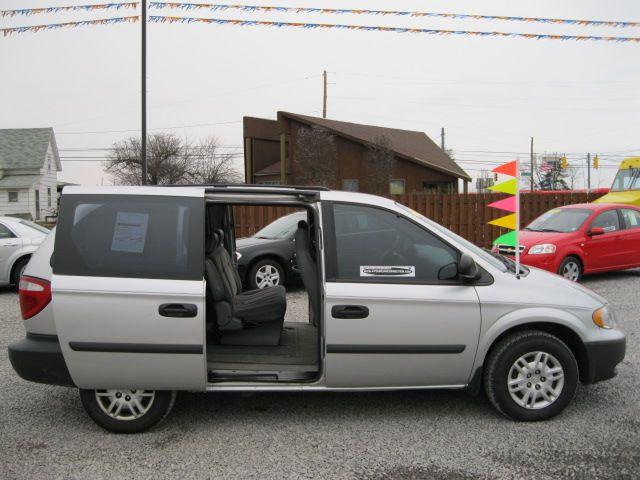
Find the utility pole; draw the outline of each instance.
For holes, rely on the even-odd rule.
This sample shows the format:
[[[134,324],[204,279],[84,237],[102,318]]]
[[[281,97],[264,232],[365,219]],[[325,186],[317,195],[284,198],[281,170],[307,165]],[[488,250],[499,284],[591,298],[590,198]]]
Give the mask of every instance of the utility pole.
[[[327,72],[325,69],[323,72],[323,118],[326,118],[327,114]]]
[[[589,194],[591,190],[591,172],[590,174],[591,168],[591,157],[589,152],[587,155],[587,193]]]
[[[443,126],[441,129],[441,148],[444,152],[445,150],[445,129]]]
[[[146,45],[147,35],[146,31],[147,23],[147,0],[142,0],[141,7],[141,147],[142,177],[141,181],[142,185],[147,185],[147,114],[146,81]]]
[[[534,139],[535,138],[531,137],[530,148],[530,189],[532,193],[534,190],[535,185],[534,178],[534,169],[535,171],[534,162],[534,149],[533,145],[534,143]]]

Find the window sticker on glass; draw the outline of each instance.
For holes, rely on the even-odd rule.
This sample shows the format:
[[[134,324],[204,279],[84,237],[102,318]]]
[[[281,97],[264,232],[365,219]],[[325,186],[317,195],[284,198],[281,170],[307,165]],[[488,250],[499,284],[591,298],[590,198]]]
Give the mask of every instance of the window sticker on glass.
[[[415,277],[415,266],[360,266],[360,277]]]
[[[133,253],[142,253],[144,248],[148,224],[149,214],[125,212],[118,212],[117,214],[112,243],[111,250],[115,251]]]

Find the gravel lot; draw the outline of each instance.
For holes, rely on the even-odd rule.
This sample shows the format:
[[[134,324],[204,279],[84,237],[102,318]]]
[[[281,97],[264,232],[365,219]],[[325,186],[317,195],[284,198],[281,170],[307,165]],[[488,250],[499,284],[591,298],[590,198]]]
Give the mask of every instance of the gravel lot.
[[[76,390],[28,383],[16,377],[7,359],[6,345],[24,336],[15,295],[10,289],[0,290],[0,478],[285,478],[423,479],[536,478],[640,478],[640,350],[637,345],[640,332],[640,270],[634,270],[585,279],[585,284],[608,298],[617,308],[623,329],[628,333],[628,353],[616,379],[589,387],[580,387],[574,402],[560,417],[542,424],[517,424],[498,416],[483,397],[473,398],[462,392],[419,392],[292,394],[181,394],[169,418],[151,432],[130,436],[106,434],[84,414]],[[304,293],[297,291],[292,296],[290,314],[306,311]]]

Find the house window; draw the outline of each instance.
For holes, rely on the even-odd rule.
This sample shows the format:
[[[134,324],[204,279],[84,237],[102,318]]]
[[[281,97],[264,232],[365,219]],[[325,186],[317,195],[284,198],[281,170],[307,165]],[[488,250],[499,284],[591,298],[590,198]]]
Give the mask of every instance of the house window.
[[[8,201],[11,203],[17,203],[18,201],[18,192],[16,191],[9,191],[8,194]]]
[[[51,207],[52,205],[52,196],[51,189],[49,186],[47,189],[48,205],[48,207]]]
[[[448,194],[453,193],[453,184],[448,181],[423,181],[423,191],[427,193],[441,193]]]
[[[405,192],[405,180],[403,179],[392,179],[394,180],[390,180],[389,187],[389,193],[393,195],[404,194]]]
[[[342,190],[355,192],[359,191],[359,180],[357,179],[343,179],[342,182]]]

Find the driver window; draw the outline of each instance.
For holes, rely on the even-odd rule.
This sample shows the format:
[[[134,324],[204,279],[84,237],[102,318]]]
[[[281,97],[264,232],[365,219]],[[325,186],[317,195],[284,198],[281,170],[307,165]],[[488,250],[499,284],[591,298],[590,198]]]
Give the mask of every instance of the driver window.
[[[620,229],[618,213],[617,210],[609,210],[598,215],[591,225],[591,228],[595,227],[599,227],[603,228],[605,232],[611,232],[616,231]]]
[[[334,208],[334,228],[336,243],[336,281],[365,281],[387,283],[435,283],[455,279],[455,265],[459,257],[458,252],[431,233],[405,218],[392,212],[372,207],[335,203]]]

